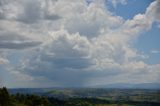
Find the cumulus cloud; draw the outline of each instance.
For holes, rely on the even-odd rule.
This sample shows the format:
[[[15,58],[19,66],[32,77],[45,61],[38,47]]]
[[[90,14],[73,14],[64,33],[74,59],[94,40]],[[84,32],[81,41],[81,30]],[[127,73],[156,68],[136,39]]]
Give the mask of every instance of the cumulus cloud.
[[[88,53],[89,43],[86,37],[81,37],[78,33],[76,34],[71,35],[66,31],[62,31],[64,30],[53,33],[51,36],[51,39],[40,49],[36,50],[39,52],[36,52],[31,57],[28,61],[24,62],[24,65],[20,67],[20,70],[24,70],[24,72],[32,76],[37,76],[35,77],[41,76],[41,77],[45,76],[46,77],[54,82],[60,82],[58,83],[67,86],[71,86],[67,84],[72,84],[76,86],[76,83],[80,85],[81,84],[83,84],[84,80],[85,70],[83,74],[83,72],[80,72],[86,69],[91,65],[92,65],[92,61],[91,61]]]
[[[146,11],[147,17],[150,17],[150,19],[160,22],[160,1],[158,0],[157,0],[152,3],[151,4],[147,9],[147,13]]]
[[[34,0],[36,1],[26,0],[22,1],[16,0],[14,2],[1,0],[0,5],[1,5],[0,10],[0,49],[26,49],[29,47],[37,47],[35,48],[21,53],[22,57],[17,66],[10,64],[12,68],[8,71],[15,76],[24,76],[25,80],[32,81],[31,87],[33,83],[39,86],[86,86],[88,85],[113,83],[122,82],[132,82],[136,81],[141,82],[157,82],[159,78],[158,79],[159,71],[158,73],[159,64],[155,65],[149,65],[143,61],[144,55],[139,52],[133,45],[133,41],[137,39],[142,32],[149,30],[154,22],[159,22],[159,1],[157,0],[150,4],[145,13],[136,15],[130,20],[125,20],[121,17],[113,14],[105,7],[103,0],[91,0],[89,4],[84,0]],[[116,5],[119,3],[125,4],[126,0],[120,0],[116,1],[114,0],[112,4]],[[45,84],[40,84],[41,81]]]

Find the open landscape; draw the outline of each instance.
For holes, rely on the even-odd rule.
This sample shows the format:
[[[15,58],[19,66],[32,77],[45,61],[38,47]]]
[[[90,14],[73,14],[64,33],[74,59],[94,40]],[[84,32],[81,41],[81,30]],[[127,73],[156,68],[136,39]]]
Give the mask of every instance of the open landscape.
[[[160,106],[160,0],[0,0],[0,106]]]
[[[9,89],[9,91],[7,94],[7,90],[8,89],[4,88],[0,90],[0,101],[4,101],[3,102],[0,106],[159,106],[160,104],[160,90],[156,89],[128,89],[108,88],[33,88]]]

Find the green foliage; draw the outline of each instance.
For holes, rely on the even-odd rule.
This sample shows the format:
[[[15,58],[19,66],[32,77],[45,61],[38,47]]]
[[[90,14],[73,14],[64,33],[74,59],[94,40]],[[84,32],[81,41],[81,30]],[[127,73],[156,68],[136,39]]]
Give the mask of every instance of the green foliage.
[[[12,104],[12,102],[10,101],[12,101],[10,96],[6,88],[7,87],[2,87],[4,88],[0,88],[0,106],[11,106]]]
[[[50,106],[50,103],[46,97],[42,97],[34,95],[26,95],[17,93],[16,95],[10,95],[5,87],[1,88],[0,89],[0,106]]]

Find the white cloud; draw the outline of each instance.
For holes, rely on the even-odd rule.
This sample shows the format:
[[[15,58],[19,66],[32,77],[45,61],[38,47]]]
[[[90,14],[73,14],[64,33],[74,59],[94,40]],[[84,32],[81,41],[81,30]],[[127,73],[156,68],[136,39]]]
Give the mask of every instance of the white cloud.
[[[8,60],[0,57],[0,64],[8,64],[10,62]]]
[[[115,7],[119,4],[126,5],[127,4],[127,0],[107,0],[112,3],[115,8],[117,8]]]
[[[151,53],[155,54],[159,54],[160,52],[160,51],[156,50],[152,50]]]
[[[151,4],[147,9],[146,13],[147,17],[151,19],[152,20],[156,20],[154,21],[160,22],[160,1],[158,0],[157,0],[152,3]]]
[[[157,82],[159,73],[158,71],[159,65],[150,65],[144,62],[143,61],[144,55],[140,53],[137,49],[133,47],[133,41],[139,37],[141,33],[150,29],[153,23],[159,21],[159,10],[158,12],[159,1],[155,1],[149,6],[144,14],[137,14],[130,20],[124,20],[122,17],[113,15],[111,12],[104,7],[103,0],[97,1],[98,0],[93,1],[89,4],[84,0],[45,0],[26,1],[15,0],[13,4],[10,0],[7,1],[1,0],[3,5],[0,8],[1,21],[0,19],[0,49],[8,48],[9,49],[16,49],[21,48],[26,49],[31,46],[36,46],[34,49],[22,51],[20,61],[18,65],[10,64],[12,68],[8,71],[20,81],[22,77],[30,82],[29,78],[38,86],[44,86],[39,82],[44,82],[46,86],[50,85],[65,86],[85,86],[90,83],[93,84],[93,82],[101,84],[104,84],[108,82],[115,83],[119,81],[124,82],[131,82],[135,81],[144,82]],[[113,1],[115,6],[118,2],[126,4],[124,0]],[[23,85],[22,81],[19,82]],[[33,86],[33,82],[32,84],[29,86]]]
[[[160,29],[160,23],[157,27]]]

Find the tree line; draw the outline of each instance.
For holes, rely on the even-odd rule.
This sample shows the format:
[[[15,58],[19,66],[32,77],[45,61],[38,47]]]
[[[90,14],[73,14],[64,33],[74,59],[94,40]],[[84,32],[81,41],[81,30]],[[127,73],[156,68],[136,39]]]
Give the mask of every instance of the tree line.
[[[72,102],[68,100],[60,100],[56,98],[50,97],[40,96],[32,94],[33,95],[26,94],[22,94],[18,93],[14,95],[9,94],[9,93],[6,87],[2,87],[4,88],[0,88],[0,106],[90,106],[92,105],[86,102],[80,101],[74,101],[75,103]]]

